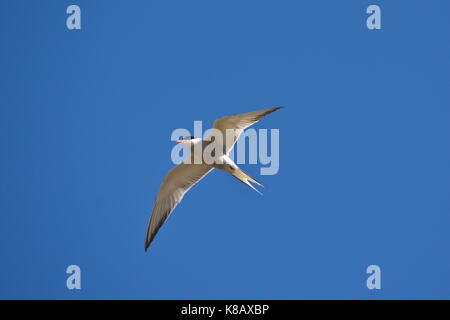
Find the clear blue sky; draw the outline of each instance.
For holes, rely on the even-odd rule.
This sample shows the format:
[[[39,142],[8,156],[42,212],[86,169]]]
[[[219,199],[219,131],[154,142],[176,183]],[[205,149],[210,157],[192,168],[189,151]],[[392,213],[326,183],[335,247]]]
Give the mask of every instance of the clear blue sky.
[[[450,79],[450,1],[23,1],[4,0],[0,2],[0,149],[0,298],[73,298],[224,299],[383,298],[450,298]],[[146,225],[159,184],[172,166],[170,133],[176,128],[193,128],[194,119],[211,126],[216,117],[279,105],[288,107],[266,117],[256,128],[280,128],[280,172],[274,176],[259,176],[260,165],[242,165],[243,169],[268,186],[263,197],[224,173],[214,171],[189,192],[160,231],[147,254],[144,250]],[[77,263],[82,269],[82,290],[66,290],[66,266]],[[82,30],[70,32],[66,27],[66,7],[78,3],[82,12]],[[382,9],[382,30],[366,29],[366,7],[377,3]],[[381,266],[381,291],[366,289],[366,267],[372,264]]]

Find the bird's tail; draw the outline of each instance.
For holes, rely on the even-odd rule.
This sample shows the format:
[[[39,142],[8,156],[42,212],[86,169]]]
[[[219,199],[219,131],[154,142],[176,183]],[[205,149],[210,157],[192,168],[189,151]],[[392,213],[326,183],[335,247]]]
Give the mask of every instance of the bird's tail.
[[[253,186],[250,182],[252,182],[260,186],[264,187],[262,184],[255,179],[250,176],[242,170],[240,168],[236,168],[231,174],[239,180],[250,187],[257,192],[262,195],[262,193]]]

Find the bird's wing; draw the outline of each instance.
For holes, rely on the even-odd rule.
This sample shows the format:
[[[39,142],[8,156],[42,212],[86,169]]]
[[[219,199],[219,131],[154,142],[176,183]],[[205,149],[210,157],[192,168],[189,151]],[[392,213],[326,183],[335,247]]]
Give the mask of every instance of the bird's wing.
[[[281,108],[282,107],[272,108],[266,109],[245,113],[222,117],[218,119],[214,122],[213,129],[219,130],[222,135],[224,150],[224,154],[228,154],[231,150],[241,134],[243,130],[247,128],[257,122],[265,116]],[[229,133],[227,138],[227,129],[234,130],[234,135]],[[231,130],[230,133],[233,133]]]
[[[169,171],[162,183],[158,192],[147,228],[145,247],[146,251],[158,231],[163,224],[189,189],[203,178],[213,167],[203,164],[189,164],[181,163]]]

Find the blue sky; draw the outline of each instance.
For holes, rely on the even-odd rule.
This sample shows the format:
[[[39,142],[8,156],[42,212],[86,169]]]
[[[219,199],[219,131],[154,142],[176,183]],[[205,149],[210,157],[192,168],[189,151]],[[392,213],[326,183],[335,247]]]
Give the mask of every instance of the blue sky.
[[[339,299],[450,298],[450,148],[450,59],[449,1],[17,1],[7,0],[0,2],[0,144],[2,152],[0,170],[0,298],[101,299]],[[171,133],[176,128],[193,129],[193,120],[201,120],[207,128],[217,117],[280,105],[287,106],[257,123],[256,128],[280,128],[280,172],[274,176],[259,176],[260,165],[242,165],[243,169],[269,187],[262,197],[224,172],[212,172],[185,196],[145,254],[144,243],[147,223],[159,185],[170,167]],[[66,29],[66,9],[71,3],[81,6],[82,30]],[[70,291],[66,287],[66,266],[80,265],[83,289]],[[380,5],[382,30],[367,30],[365,10],[371,4]],[[381,266],[381,290],[367,290],[365,269],[372,264]]]

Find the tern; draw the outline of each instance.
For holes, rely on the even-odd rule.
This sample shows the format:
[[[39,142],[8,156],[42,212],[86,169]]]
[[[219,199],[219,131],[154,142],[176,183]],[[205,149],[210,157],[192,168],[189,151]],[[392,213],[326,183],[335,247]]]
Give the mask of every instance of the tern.
[[[178,143],[182,143],[190,152],[189,161],[184,161],[169,171],[165,177],[158,191],[147,228],[145,247],[146,252],[160,228],[191,187],[197,183],[211,171],[215,168],[222,170],[230,174],[256,191],[260,193],[251,183],[251,182],[263,187],[263,185],[259,182],[240,169],[229,156],[231,150],[243,131],[260,120],[265,116],[283,107],[277,107],[250,112],[222,117],[214,121],[213,129],[222,134],[223,139],[222,143],[223,153],[217,155],[218,159],[209,165],[202,159],[199,163],[194,161],[195,149],[201,152],[211,143],[211,139],[203,139],[190,136],[177,141]],[[228,130],[233,130],[233,136],[226,135]]]

